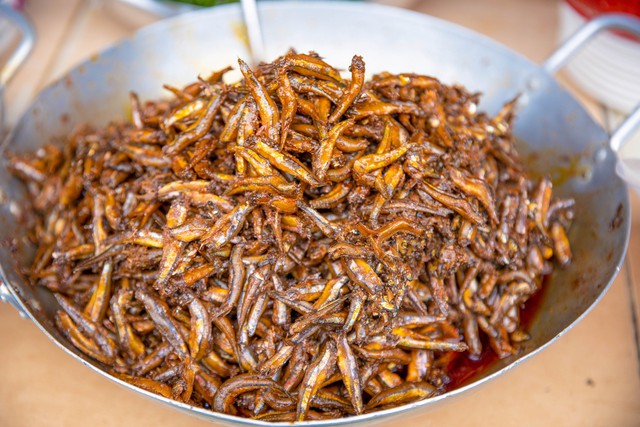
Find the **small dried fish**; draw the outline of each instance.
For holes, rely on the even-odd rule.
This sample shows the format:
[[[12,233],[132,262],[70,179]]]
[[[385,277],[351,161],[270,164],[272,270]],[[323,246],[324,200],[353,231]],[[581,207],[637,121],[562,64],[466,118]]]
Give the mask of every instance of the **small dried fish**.
[[[301,421],[345,417],[402,405],[446,392],[453,357],[477,356],[488,349],[503,358],[513,353],[528,336],[520,321],[520,307],[543,286],[543,275],[572,262],[568,231],[574,216],[574,200],[554,198],[550,179],[531,180],[515,153],[511,127],[512,103],[494,118],[476,111],[478,96],[425,75],[380,73],[365,81],[365,60],[355,55],[346,78],[316,54],[291,53],[254,69],[239,60],[243,80],[229,84],[221,81],[228,67],[183,88],[168,87],[173,98],[143,103],[132,93],[130,123],[114,123],[100,130],[85,126],[70,135],[64,150],[49,144],[34,154],[9,155],[9,170],[28,185],[35,224],[28,237],[37,248],[31,269],[25,269],[34,284],[51,289],[61,307],[53,319],[58,329],[77,350],[126,381],[149,392],[220,412],[267,421]]]

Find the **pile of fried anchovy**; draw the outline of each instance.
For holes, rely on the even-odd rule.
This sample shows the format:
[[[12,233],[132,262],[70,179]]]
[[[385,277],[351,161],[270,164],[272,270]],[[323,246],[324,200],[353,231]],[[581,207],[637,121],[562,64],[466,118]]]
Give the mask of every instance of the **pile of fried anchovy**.
[[[475,111],[479,96],[424,75],[380,73],[366,82],[363,58],[354,55],[347,79],[316,55],[291,53],[253,69],[238,61],[244,79],[230,85],[222,80],[229,67],[180,89],[168,86],[172,99],[143,103],[131,94],[131,121],[96,130],[86,126],[75,132],[61,149],[49,144],[35,154],[12,156],[11,170],[28,184],[37,218],[31,236],[38,249],[28,277],[54,292],[60,307],[54,322],[70,343],[114,375],[138,387],[172,399],[224,413],[270,421],[310,420],[343,417],[394,407],[443,393],[451,379],[448,367],[458,351],[477,358],[487,345],[501,358],[513,354],[528,335],[520,324],[520,309],[554,267],[572,261],[566,232],[573,217],[573,201],[554,199],[549,179],[531,180],[515,152],[511,126],[513,101],[493,118]]]

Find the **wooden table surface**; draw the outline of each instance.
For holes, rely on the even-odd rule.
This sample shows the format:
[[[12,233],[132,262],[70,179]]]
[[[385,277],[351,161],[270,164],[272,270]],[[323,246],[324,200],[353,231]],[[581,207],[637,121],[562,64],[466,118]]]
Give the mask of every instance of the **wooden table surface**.
[[[626,261],[612,287],[595,309],[578,325],[542,353],[482,387],[428,413],[386,422],[384,426],[515,426],[640,426],[640,367],[638,362],[637,319],[640,290],[640,201],[633,195],[633,227],[630,246]],[[51,342],[30,322],[20,318],[12,307],[0,303],[0,427],[77,426],[199,426],[212,425],[146,399],[111,382],[81,365]],[[7,93],[10,121],[15,120],[42,87],[64,73],[83,59],[130,34],[143,22],[151,20],[132,13],[127,15],[108,13],[102,1],[62,0],[27,0],[26,13],[35,26],[38,36],[34,52],[11,84]],[[479,0],[472,2],[461,0],[386,0],[382,3],[413,9],[458,23],[494,38],[535,61],[541,61],[556,45],[558,3],[551,0]],[[575,92],[586,104],[590,112],[607,127],[614,117],[605,108]]]

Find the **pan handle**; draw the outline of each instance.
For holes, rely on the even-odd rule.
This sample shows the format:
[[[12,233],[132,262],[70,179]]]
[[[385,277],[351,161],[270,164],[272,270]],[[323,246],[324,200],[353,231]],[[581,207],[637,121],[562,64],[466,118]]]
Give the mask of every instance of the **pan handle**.
[[[586,24],[580,28],[573,34],[559,47],[541,64],[544,69],[551,74],[554,74],[567,63],[569,59],[582,49],[591,38],[601,31],[609,29],[617,29],[630,32],[640,37],[640,19],[627,14],[617,13],[610,13],[601,15],[591,20]]]
[[[8,286],[4,282],[0,282],[0,301],[7,303],[13,306],[21,317],[26,319],[29,317],[27,313],[23,308],[14,295],[10,291]]]
[[[35,37],[34,31],[31,25],[23,15],[4,3],[0,3],[0,14],[18,28],[20,32],[20,39],[17,45],[4,65],[0,70],[0,139],[4,134],[4,89],[15,73],[25,60],[33,48]],[[4,273],[0,266],[0,301],[6,302],[12,305],[24,319],[28,317],[26,312],[16,297],[11,291]]]
[[[4,136],[4,91],[6,86],[20,66],[23,64],[33,47],[35,39],[35,34],[33,28],[25,16],[4,3],[0,3],[0,14],[14,25],[20,30],[20,40],[9,58],[0,70],[0,137]]]
[[[624,14],[604,14],[590,21],[572,35],[554,52],[542,63],[542,67],[551,74],[555,74],[562,67],[579,51],[588,43],[590,39],[602,30],[611,29],[626,30],[640,37],[640,19]],[[640,102],[634,110],[610,136],[610,145],[613,151],[617,152],[629,141],[631,137],[640,126]],[[640,191],[640,172],[637,164],[633,168],[629,159],[619,158],[616,167],[617,174],[638,191]],[[638,158],[631,161],[638,161]]]
[[[640,128],[640,103],[635,109],[612,134],[610,138],[610,144],[613,150],[617,151],[626,143],[630,140],[632,135]],[[632,159],[624,158],[619,156],[616,165],[616,170],[617,174],[640,194],[640,159]]]

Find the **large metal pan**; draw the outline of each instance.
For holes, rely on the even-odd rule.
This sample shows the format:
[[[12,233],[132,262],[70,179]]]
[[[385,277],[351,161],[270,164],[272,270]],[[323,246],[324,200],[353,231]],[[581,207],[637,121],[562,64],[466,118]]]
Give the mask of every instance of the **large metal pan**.
[[[626,251],[630,228],[630,209],[626,184],[615,174],[616,157],[607,134],[553,78],[553,74],[588,37],[603,27],[623,27],[640,33],[639,22],[616,15],[592,23],[541,66],[476,33],[431,17],[403,10],[360,3],[308,2],[267,2],[259,5],[267,58],[274,58],[294,46],[298,51],[316,50],[331,63],[348,65],[354,52],[364,56],[369,74],[385,70],[393,72],[409,71],[434,75],[447,83],[458,83],[485,94],[480,107],[494,114],[505,102],[520,94],[515,134],[522,142],[518,148],[536,173],[565,176],[556,187],[557,194],[576,199],[576,220],[569,233],[576,259],[568,269],[554,272],[537,316],[530,327],[532,339],[524,344],[521,352],[499,362],[461,388],[434,398],[388,410],[341,420],[301,422],[305,425],[333,425],[377,420],[411,411],[423,410],[439,402],[450,399],[510,369],[550,344],[578,322],[600,299],[614,279]],[[81,65],[42,92],[5,140],[5,147],[15,152],[34,151],[44,143],[68,134],[75,125],[86,122],[99,125],[123,116],[129,89],[135,89],[143,99],[162,96],[162,83],[182,84],[190,81],[199,73],[222,67],[250,54],[236,33],[241,17],[239,6],[232,5],[192,13],[154,24]],[[28,265],[32,250],[23,240],[24,226],[17,220],[26,191],[8,172],[3,158],[0,169],[0,243],[16,238],[19,250],[12,252],[12,245],[0,244],[0,273],[3,294],[50,338],[79,361],[112,380],[152,398],[210,420],[230,424],[265,425],[269,423],[248,420],[195,408],[143,391],[110,376],[74,348],[55,328],[51,319],[58,306],[48,290],[33,288],[19,273],[18,265]],[[613,139],[617,149],[640,118],[638,111]]]

